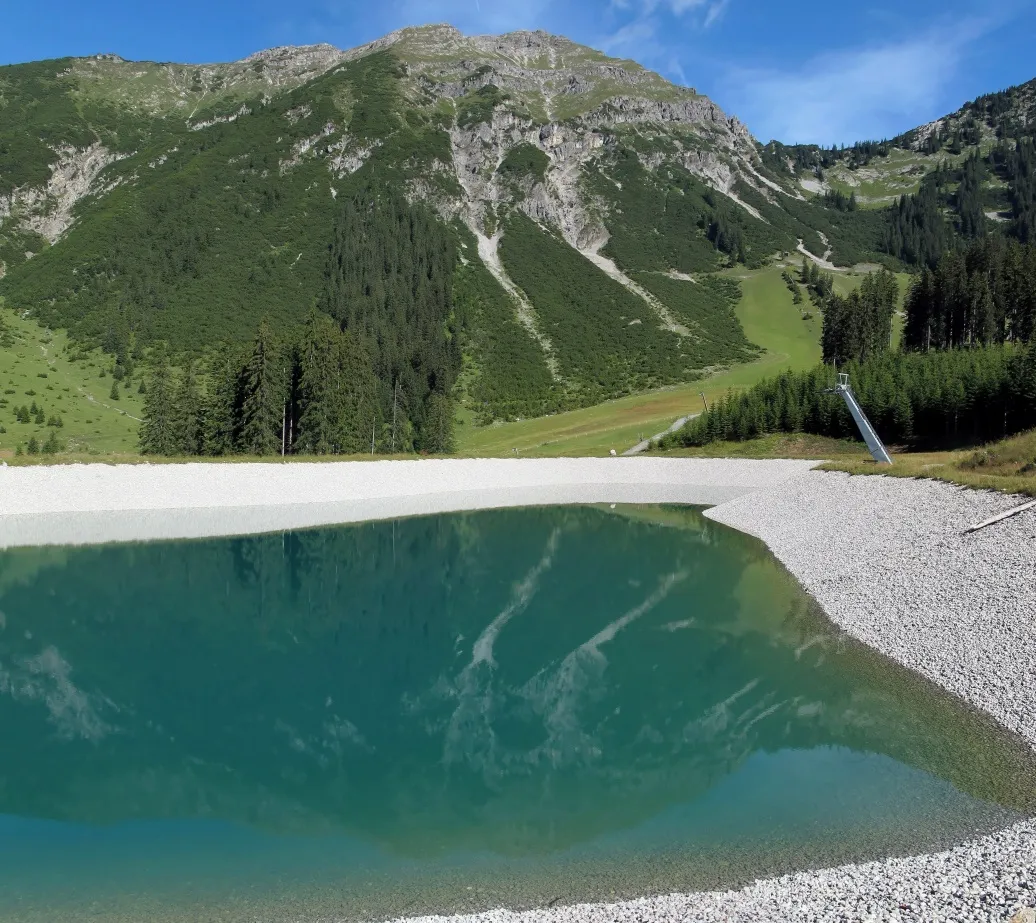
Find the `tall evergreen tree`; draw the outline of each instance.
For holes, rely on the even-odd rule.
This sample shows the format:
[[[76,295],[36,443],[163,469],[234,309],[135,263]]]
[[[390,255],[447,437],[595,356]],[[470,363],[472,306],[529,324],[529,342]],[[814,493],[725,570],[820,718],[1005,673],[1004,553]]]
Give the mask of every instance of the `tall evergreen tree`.
[[[144,418],[140,428],[140,449],[143,454],[172,456],[177,452],[177,443],[172,375],[166,357],[163,352],[158,359],[145,397],[143,409]]]
[[[369,357],[349,331],[342,332],[332,318],[320,312],[313,312],[308,320],[297,355],[298,372],[297,377],[298,434],[295,443],[296,450],[320,454],[344,454],[361,452],[368,448],[372,432],[376,434],[380,426],[380,408],[378,404],[377,384]]]
[[[898,285],[893,274],[885,269],[866,276],[858,290],[845,297],[830,294],[823,308],[822,352],[825,362],[845,363],[851,361],[862,361],[891,348],[892,321],[898,302]]]
[[[433,392],[429,399],[425,422],[422,432],[422,449],[430,453],[437,454],[448,454],[455,451],[452,404],[448,396],[439,392]]]
[[[259,327],[243,374],[240,437],[240,447],[243,452],[260,456],[278,454],[282,451],[284,412],[284,394],[282,370],[277,367],[281,359],[271,331],[264,320]]]
[[[173,436],[176,446],[176,455],[194,456],[202,453],[205,422],[203,415],[203,403],[194,368],[193,362],[188,361],[175,389],[173,401]]]
[[[210,372],[208,392],[204,404],[205,425],[203,439],[203,449],[206,454],[216,456],[231,454],[236,451],[241,409],[239,395],[242,373],[242,363],[236,350],[226,343],[214,359]]]

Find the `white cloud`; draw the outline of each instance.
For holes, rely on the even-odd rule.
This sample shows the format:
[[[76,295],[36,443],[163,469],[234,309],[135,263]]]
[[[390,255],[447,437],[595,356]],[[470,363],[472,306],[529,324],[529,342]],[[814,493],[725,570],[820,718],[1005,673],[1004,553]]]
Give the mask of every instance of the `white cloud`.
[[[612,33],[597,40],[595,44],[607,53],[631,58],[647,66],[652,67],[684,84],[688,82],[674,43],[683,44],[681,35],[686,36],[686,28],[701,30],[709,28],[720,18],[730,0],[642,0],[637,15]],[[631,0],[610,0],[610,10],[626,10],[630,8]],[[664,20],[675,17],[680,23],[674,30],[673,24]]]
[[[720,19],[728,6],[730,0],[715,0],[709,8],[704,20],[703,24],[706,29],[710,27]]]
[[[629,56],[641,61],[649,59],[662,50],[656,36],[656,25],[651,18],[641,18],[628,23],[599,41],[599,48],[607,54]]]
[[[708,0],[667,0],[666,6],[668,6],[674,15],[680,16],[687,12],[697,9],[706,4]]]
[[[725,79],[724,101],[763,141],[775,138],[790,143],[794,142],[826,144],[890,136],[942,113],[937,110],[945,88],[958,70],[967,44],[981,34],[982,26],[969,22],[952,31],[937,30],[911,39],[881,45],[822,54],[791,70],[733,69]]]

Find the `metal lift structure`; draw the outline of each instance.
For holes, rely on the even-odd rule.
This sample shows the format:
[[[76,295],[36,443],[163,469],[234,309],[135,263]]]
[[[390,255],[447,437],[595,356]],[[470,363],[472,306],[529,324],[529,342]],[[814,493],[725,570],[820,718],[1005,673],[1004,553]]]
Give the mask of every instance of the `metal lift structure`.
[[[854,419],[874,460],[880,464],[892,464],[892,459],[855,397],[849,385],[849,376],[844,373],[838,373],[838,385],[829,389],[825,389],[825,393],[832,393],[841,395]]]

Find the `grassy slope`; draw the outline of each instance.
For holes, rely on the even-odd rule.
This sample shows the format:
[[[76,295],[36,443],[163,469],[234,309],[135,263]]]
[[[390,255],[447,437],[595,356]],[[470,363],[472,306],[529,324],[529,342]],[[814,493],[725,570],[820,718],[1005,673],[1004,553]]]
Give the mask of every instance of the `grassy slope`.
[[[742,390],[784,369],[806,369],[820,361],[821,316],[808,301],[796,307],[778,265],[751,272],[740,267],[723,274],[742,281],[742,298],[735,311],[749,341],[765,348],[767,352],[755,362],[732,366],[701,381],[627,397],[591,407],[540,418],[476,428],[465,419],[457,430],[458,452],[464,455],[498,456],[511,454],[516,447],[522,456],[605,455],[613,448],[620,453],[641,440],[665,430],[676,418],[702,410],[701,391],[710,403],[732,390]],[[860,285],[863,274],[835,273],[835,290],[844,294]],[[911,277],[898,273],[902,299]],[[897,316],[895,334],[897,341],[903,321]],[[803,312],[814,315],[810,320],[803,320]],[[792,268],[799,265],[792,257]]]
[[[42,406],[47,416],[59,415],[65,425],[57,431],[59,439],[71,450],[86,455],[136,451],[138,418],[141,414],[142,396],[137,393],[137,382],[133,381],[128,389],[119,387],[120,401],[111,401],[109,395],[113,379],[109,375],[98,377],[102,368],[110,369],[112,359],[95,352],[76,362],[69,362],[66,333],[53,333],[0,307],[4,321],[14,337],[14,347],[0,350],[0,399],[9,402],[0,408],[0,423],[7,431],[0,434],[0,457],[11,459],[18,443],[24,446],[33,435],[43,443],[52,430],[46,425],[20,424],[15,421],[14,408],[34,402]]]
[[[759,271],[731,270],[725,274],[742,280],[743,296],[735,311],[750,341],[766,346],[767,353],[757,361],[729,368],[701,381],[627,397],[571,412],[479,428],[466,419],[458,427],[459,454],[495,456],[511,454],[515,446],[523,456],[606,455],[611,447],[620,452],[642,439],[664,430],[678,417],[701,410],[701,390],[710,403],[731,389],[743,389],[784,368],[808,368],[818,360],[819,316],[805,322],[780,276],[780,268],[771,267]],[[49,428],[15,423],[13,408],[37,400],[48,414],[60,414],[65,424],[57,433],[75,455],[124,455],[135,452],[141,399],[135,384],[122,390],[118,404],[108,399],[112,378],[99,378],[99,371],[111,363],[96,352],[75,363],[68,362],[67,337],[62,331],[52,333],[6,309],[2,314],[17,340],[14,349],[0,350],[0,391],[14,390],[16,394],[0,394],[9,404],[0,408],[0,422],[8,431],[0,436],[0,457],[11,458],[16,444],[25,445],[33,434],[42,442],[50,432]],[[859,283],[860,276],[836,275],[836,288],[847,291]],[[830,457],[830,447],[819,457]]]
[[[618,453],[669,426],[677,417],[702,410],[701,391],[710,402],[732,389],[745,389],[765,377],[786,368],[806,369],[819,361],[819,317],[804,321],[777,267],[754,271],[738,270],[727,273],[742,279],[743,298],[735,310],[749,340],[767,349],[766,355],[751,363],[734,366],[701,381],[623,398],[592,407],[546,417],[500,424],[478,429],[466,425],[458,427],[458,451],[466,455],[508,455],[516,447],[521,455],[540,456],[575,455],[606,455],[613,447]]]

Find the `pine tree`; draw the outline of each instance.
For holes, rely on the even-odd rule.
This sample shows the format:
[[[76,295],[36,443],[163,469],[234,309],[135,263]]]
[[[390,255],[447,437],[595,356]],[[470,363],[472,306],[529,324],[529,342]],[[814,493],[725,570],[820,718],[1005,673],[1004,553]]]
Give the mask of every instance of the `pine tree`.
[[[242,374],[241,363],[234,349],[225,344],[214,361],[210,376],[210,384],[204,408],[204,419],[203,450],[207,455],[218,456],[230,454],[235,451],[240,408],[239,403],[239,391]]]
[[[159,357],[146,394],[143,409],[144,419],[140,428],[140,447],[142,454],[161,455],[169,456],[176,454],[177,446],[175,426],[175,410],[173,400],[173,385],[167,360],[163,352]]]
[[[298,355],[299,404],[298,434],[294,443],[301,452],[315,454],[336,454],[343,440],[344,410],[343,378],[348,373],[342,367],[340,339],[341,334],[337,325],[329,315],[313,311],[310,315],[303,336]]]
[[[203,430],[202,402],[192,361],[188,362],[180,378],[174,393],[172,427],[176,455],[191,456],[202,454]]]
[[[260,456],[280,453],[282,448],[283,390],[277,365],[278,357],[272,334],[265,320],[260,323],[250,356],[244,370],[243,378],[240,446],[243,452]]]
[[[310,315],[298,352],[298,435],[295,444],[300,451],[321,454],[354,454],[369,448],[370,433],[377,430],[380,416],[377,393],[377,383],[369,357],[349,331],[341,331],[332,319],[324,313],[314,312]]]
[[[120,399],[120,396],[118,388],[118,379],[114,379],[109,394],[109,399],[116,401]]]
[[[62,446],[57,437],[56,431],[52,430],[47,439],[43,444],[41,448],[42,453],[50,455],[57,454],[62,450]]]
[[[436,454],[448,454],[455,451],[452,404],[448,396],[438,392],[434,392],[429,396],[422,433],[422,447],[425,451]]]

